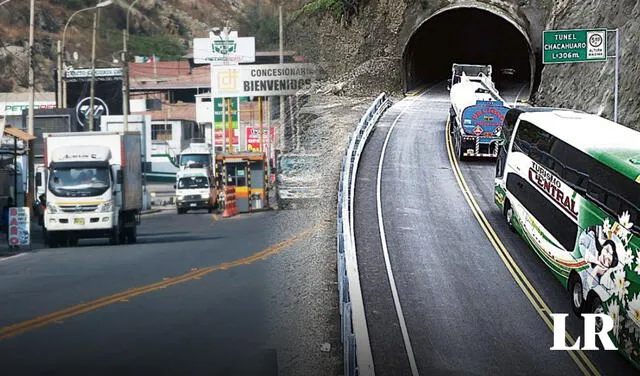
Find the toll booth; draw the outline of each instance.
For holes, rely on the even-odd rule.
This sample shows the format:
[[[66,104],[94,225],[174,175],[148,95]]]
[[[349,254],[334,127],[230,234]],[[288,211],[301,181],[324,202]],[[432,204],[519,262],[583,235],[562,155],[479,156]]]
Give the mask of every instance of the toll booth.
[[[226,187],[234,185],[235,189],[236,205],[240,213],[244,213],[259,209],[265,208],[269,206],[268,197],[268,187],[266,183],[267,176],[266,165],[266,157],[264,153],[257,153],[247,152],[245,153],[222,153],[216,155],[216,179],[218,191],[222,191]]]

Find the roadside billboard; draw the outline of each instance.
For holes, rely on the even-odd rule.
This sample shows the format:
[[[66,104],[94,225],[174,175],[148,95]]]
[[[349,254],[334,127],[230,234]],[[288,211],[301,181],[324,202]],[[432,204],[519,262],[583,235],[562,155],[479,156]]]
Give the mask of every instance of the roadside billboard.
[[[246,129],[247,151],[251,152],[260,152],[260,126],[247,126]],[[269,127],[263,126],[263,151],[266,152],[271,144],[275,143],[275,127]]]

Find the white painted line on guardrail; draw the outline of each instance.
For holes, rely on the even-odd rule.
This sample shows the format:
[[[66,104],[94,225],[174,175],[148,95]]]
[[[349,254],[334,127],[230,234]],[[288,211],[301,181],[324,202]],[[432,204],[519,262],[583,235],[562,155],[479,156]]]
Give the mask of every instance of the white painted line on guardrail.
[[[399,298],[395,281],[390,261],[382,213],[381,194],[381,181],[383,165],[387,146],[391,135],[401,116],[411,107],[410,103],[406,108],[401,111],[392,124],[386,137],[381,153],[377,174],[377,191],[376,196],[378,221],[384,257],[389,281],[396,310],[404,342],[405,348],[408,358],[413,376],[419,376],[416,362],[403,313]]]

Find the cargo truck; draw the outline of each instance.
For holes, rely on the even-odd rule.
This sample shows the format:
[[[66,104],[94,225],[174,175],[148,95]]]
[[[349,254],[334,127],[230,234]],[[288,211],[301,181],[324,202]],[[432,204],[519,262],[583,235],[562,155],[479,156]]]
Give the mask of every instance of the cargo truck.
[[[79,238],[108,238],[113,245],[127,242],[135,244],[142,206],[142,172],[140,136],[139,132],[82,132],[78,133],[46,133],[42,135],[45,141],[45,157],[44,164],[47,171],[46,198],[47,205],[44,217],[46,243],[51,247],[63,245],[76,246]]]

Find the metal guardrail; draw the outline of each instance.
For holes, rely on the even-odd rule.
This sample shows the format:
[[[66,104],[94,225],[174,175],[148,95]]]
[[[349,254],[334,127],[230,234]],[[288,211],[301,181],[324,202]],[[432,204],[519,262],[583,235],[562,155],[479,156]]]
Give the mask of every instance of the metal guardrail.
[[[353,212],[355,184],[360,157],[369,136],[378,120],[391,103],[386,94],[382,93],[375,100],[361,119],[351,138],[343,160],[338,190],[337,221],[337,260],[338,282],[342,328],[342,340],[344,351],[344,376],[367,375],[374,375],[374,369],[364,308],[357,262],[353,222]]]

